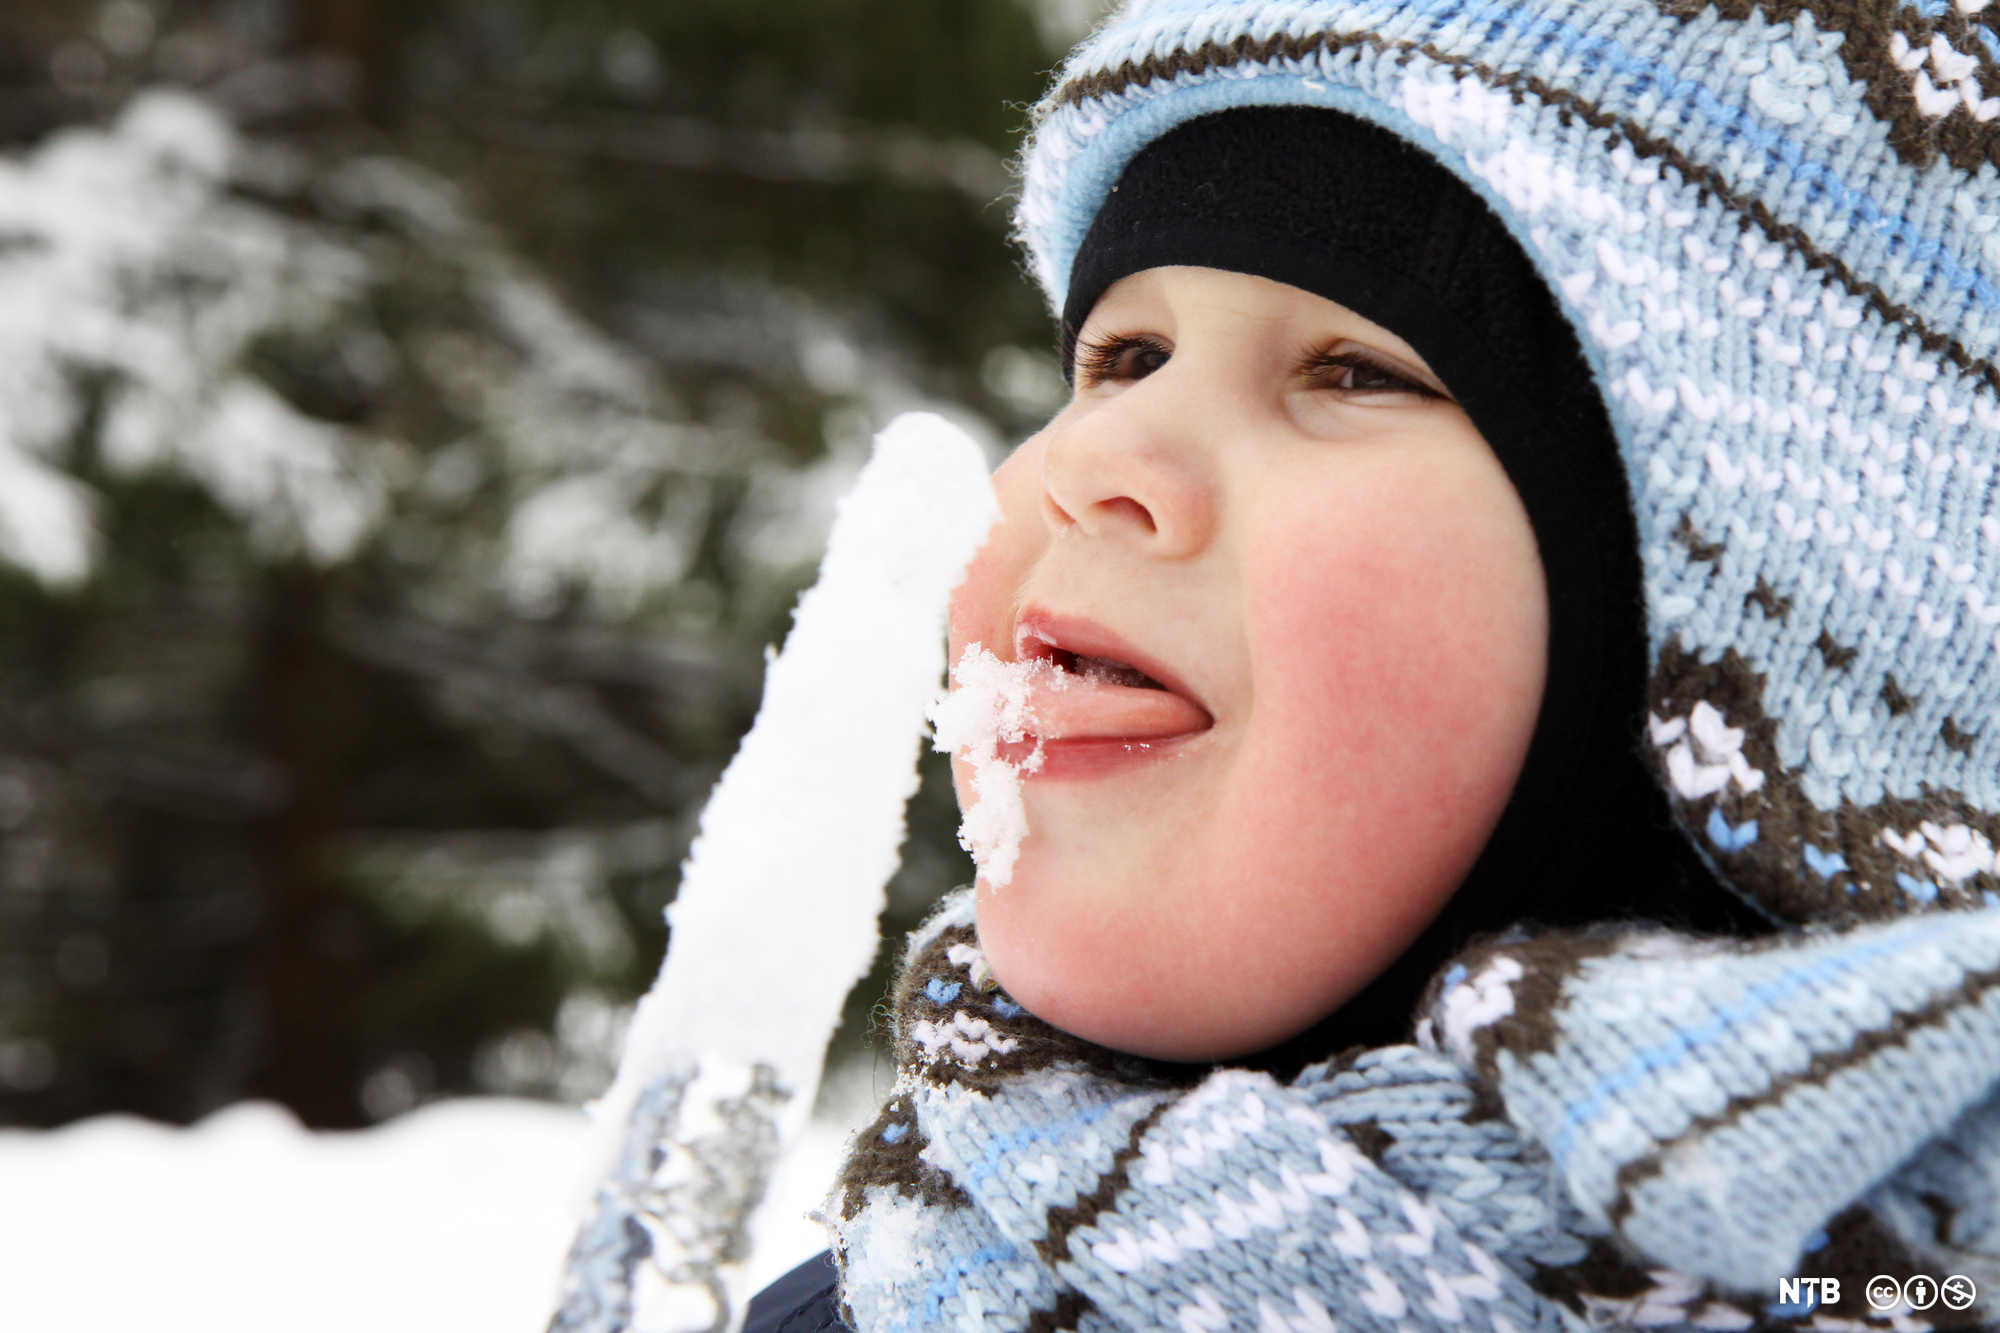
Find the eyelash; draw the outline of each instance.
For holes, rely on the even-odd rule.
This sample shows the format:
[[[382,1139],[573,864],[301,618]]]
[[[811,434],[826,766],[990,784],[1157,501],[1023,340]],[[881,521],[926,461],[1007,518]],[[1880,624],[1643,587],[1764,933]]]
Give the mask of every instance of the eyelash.
[[[1321,353],[1311,357],[1305,368],[1306,378],[1323,381],[1340,372],[1347,372],[1350,383],[1324,383],[1325,388],[1359,394],[1380,393],[1410,393],[1428,399],[1443,399],[1444,395],[1363,351],[1351,349],[1338,352]],[[1365,374],[1377,378],[1375,384],[1358,384],[1351,381]]]
[[[1171,350],[1155,339],[1132,336],[1122,336],[1084,344],[1079,347],[1076,359],[1076,380],[1079,388],[1093,387],[1110,382],[1131,382],[1145,378],[1171,357]],[[1139,374],[1134,374],[1126,363],[1128,356],[1135,353],[1153,353],[1161,358],[1160,363]]]
[[[1301,368],[1301,375],[1329,390],[1355,394],[1410,393],[1429,399],[1443,399],[1444,395],[1406,375],[1361,349],[1314,353]],[[1080,345],[1076,359],[1076,379],[1079,389],[1115,382],[1135,382],[1158,370],[1171,356],[1171,350],[1155,339],[1138,336],[1120,336]],[[1155,353],[1161,360],[1142,373],[1135,373],[1130,360],[1134,354]],[[1375,383],[1354,383],[1361,377],[1373,378]],[[1343,374],[1347,383],[1332,382]]]

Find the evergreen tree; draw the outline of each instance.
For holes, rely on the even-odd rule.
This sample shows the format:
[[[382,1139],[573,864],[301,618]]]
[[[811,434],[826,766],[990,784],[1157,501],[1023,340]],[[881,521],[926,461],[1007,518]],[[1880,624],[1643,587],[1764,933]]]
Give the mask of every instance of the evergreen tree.
[[[246,1094],[278,1098],[317,1126],[362,1124],[434,1095],[484,1089],[583,1098],[609,1077],[622,1010],[657,968],[678,865],[708,786],[754,712],[759,672],[874,427],[909,405],[945,406],[999,446],[1034,426],[1060,395],[1045,316],[1005,248],[1004,155],[1053,55],[1093,14],[1088,2],[757,0],[576,4],[239,0],[211,4],[29,0],[0,17],[0,208],[0,1122],[48,1124],[111,1109],[185,1121]],[[892,930],[965,875],[947,782],[933,759],[891,905]]]

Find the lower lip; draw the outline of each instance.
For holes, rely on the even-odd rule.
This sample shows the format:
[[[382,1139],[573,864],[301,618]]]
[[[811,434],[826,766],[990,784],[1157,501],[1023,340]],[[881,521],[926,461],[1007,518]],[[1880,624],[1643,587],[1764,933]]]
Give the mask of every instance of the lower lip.
[[[1140,740],[1116,738],[1076,738],[1041,741],[1041,764],[1031,771],[1023,769],[1022,778],[1037,781],[1062,781],[1110,776],[1176,756],[1197,733]],[[998,748],[999,757],[1018,766],[1035,754],[1037,741],[1026,740],[1002,743]]]

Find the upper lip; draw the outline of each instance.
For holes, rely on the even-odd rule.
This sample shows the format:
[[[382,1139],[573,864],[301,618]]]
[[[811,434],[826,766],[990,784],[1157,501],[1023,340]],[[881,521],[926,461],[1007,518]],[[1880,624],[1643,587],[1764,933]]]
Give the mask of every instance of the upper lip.
[[[1022,661],[1053,657],[1060,653],[1113,660],[1140,671],[1168,691],[1198,706],[1213,719],[1213,712],[1173,669],[1107,628],[1089,620],[1052,614],[1033,607],[1023,612],[1016,623],[1014,633],[1015,658]]]

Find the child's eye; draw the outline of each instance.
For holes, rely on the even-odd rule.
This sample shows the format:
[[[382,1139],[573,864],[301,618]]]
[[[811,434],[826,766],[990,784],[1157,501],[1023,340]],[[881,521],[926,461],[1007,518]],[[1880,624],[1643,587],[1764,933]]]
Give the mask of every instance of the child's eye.
[[[1406,393],[1432,399],[1443,399],[1444,395],[1408,375],[1393,369],[1360,350],[1342,350],[1314,356],[1305,369],[1305,375],[1316,387],[1351,393]]]
[[[1080,387],[1091,387],[1105,383],[1132,382],[1145,378],[1164,366],[1171,357],[1171,350],[1157,340],[1141,337],[1118,337],[1081,346],[1077,355],[1077,379]]]

